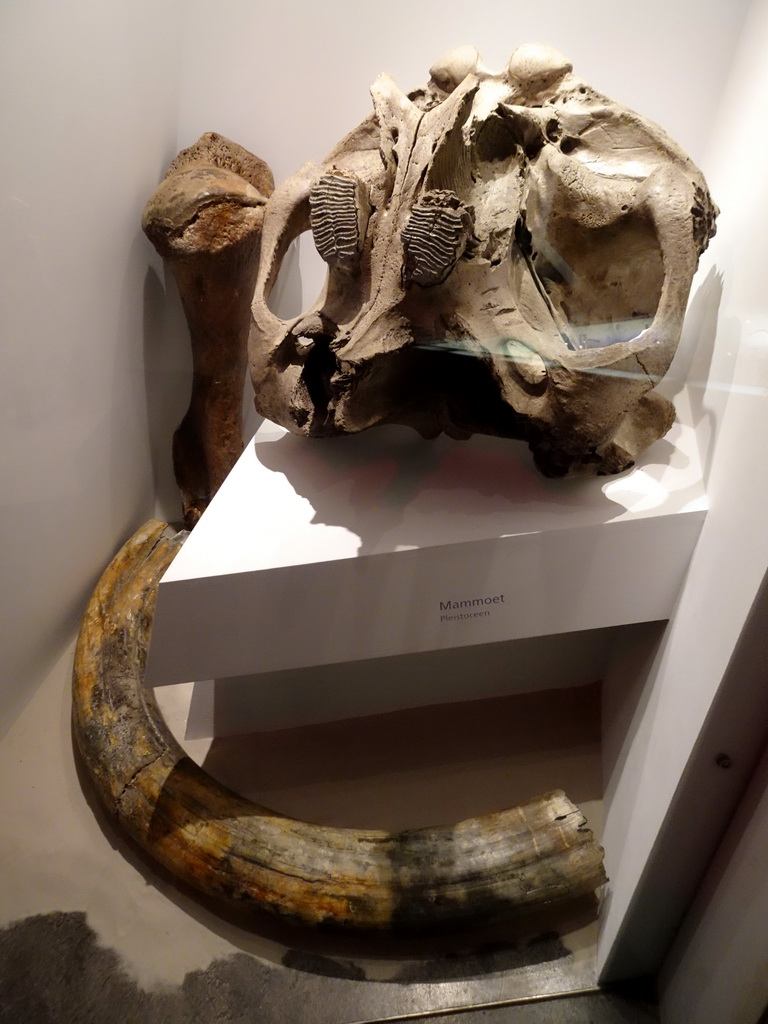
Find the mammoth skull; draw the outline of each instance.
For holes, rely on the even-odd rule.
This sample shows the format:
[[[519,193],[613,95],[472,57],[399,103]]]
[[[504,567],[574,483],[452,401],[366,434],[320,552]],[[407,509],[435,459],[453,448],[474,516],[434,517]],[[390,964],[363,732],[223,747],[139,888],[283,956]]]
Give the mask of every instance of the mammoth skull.
[[[539,469],[547,475],[618,472],[630,466],[638,453],[668,430],[675,416],[673,405],[653,390],[673,358],[698,257],[713,235],[716,212],[699,169],[659,127],[595,91],[572,73],[571,63],[551,48],[527,45],[515,51],[503,73],[490,73],[470,46],[451,52],[431,67],[429,85],[406,96],[386,74],[372,85],[374,111],[319,164],[307,163],[276,190],[266,206],[249,353],[257,410],[295,433],[319,437],[354,432],[382,423],[409,424],[426,437],[482,433],[527,440]],[[313,308],[290,321],[274,315],[267,301],[290,243],[308,229],[328,269],[325,289]]]

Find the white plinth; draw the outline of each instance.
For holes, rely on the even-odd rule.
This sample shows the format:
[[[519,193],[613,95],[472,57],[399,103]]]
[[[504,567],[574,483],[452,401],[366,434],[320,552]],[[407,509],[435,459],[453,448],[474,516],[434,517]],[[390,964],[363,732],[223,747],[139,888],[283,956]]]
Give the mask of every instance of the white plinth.
[[[538,475],[523,444],[492,438],[424,441],[408,428],[391,427],[333,440],[299,439],[265,422],[161,581],[146,676],[149,685],[244,675],[481,644],[668,618],[705,515],[706,501],[687,401],[678,397],[679,420],[667,437],[651,447],[637,467],[618,478],[550,481]]]

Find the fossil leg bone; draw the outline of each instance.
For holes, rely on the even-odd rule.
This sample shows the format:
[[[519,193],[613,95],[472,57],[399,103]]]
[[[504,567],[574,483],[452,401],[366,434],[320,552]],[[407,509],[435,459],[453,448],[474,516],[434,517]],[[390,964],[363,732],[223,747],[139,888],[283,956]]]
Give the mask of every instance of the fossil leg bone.
[[[295,820],[247,801],[216,782],[187,757],[166,728],[150,690],[141,683],[158,581],[184,540],[160,522],[151,520],[126,543],[102,576],[85,613],[77,647],[73,683],[73,724],[79,750],[106,806],[128,833],[160,862],[186,882],[210,895],[284,916],[307,925],[329,924],[361,929],[414,929],[481,921],[590,893],[605,881],[601,851],[577,807],[559,790],[503,811],[451,825],[397,833],[324,827]]]
[[[241,412],[251,303],[257,267],[264,203],[273,190],[272,176],[266,164],[236,144],[214,133],[208,133],[174,159],[162,183],[149,199],[142,218],[143,229],[169,265],[178,286],[191,337],[193,364],[193,383],[189,408],[173,438],[174,472],[181,491],[185,526],[192,528],[242,451]]]

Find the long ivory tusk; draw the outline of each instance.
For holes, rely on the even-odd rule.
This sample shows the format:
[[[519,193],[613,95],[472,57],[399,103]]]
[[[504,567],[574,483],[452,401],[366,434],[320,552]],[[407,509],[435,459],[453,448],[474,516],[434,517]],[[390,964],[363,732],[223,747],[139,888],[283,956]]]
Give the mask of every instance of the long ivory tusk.
[[[178,877],[210,895],[283,915],[306,925],[330,924],[355,928],[408,930],[481,921],[590,893],[605,881],[601,851],[578,808],[559,790],[507,810],[455,824],[396,833],[326,827],[295,820],[253,804],[217,783],[187,756],[170,733],[142,679],[158,581],[186,536],[172,533],[164,523],[152,519],[129,540],[106,569],[86,610],[77,646],[73,682],[73,721],[78,747],[106,805],[130,835]]]
[[[178,286],[191,337],[193,362],[193,385],[189,408],[174,436],[173,457],[176,480],[181,490],[185,526],[192,528],[243,450],[241,415],[250,322],[250,307],[255,284],[264,205],[274,186],[268,166],[240,146],[216,134],[208,133],[174,159],[163,181],[147,202],[142,219],[143,229],[170,268]]]

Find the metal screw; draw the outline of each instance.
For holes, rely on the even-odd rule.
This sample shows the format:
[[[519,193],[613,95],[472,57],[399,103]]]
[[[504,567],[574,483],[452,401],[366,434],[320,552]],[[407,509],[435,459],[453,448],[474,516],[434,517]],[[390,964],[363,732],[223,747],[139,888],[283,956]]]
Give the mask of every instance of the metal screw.
[[[731,768],[733,764],[733,760],[728,754],[724,753],[720,753],[715,757],[715,762],[719,767],[723,769],[727,769]]]

